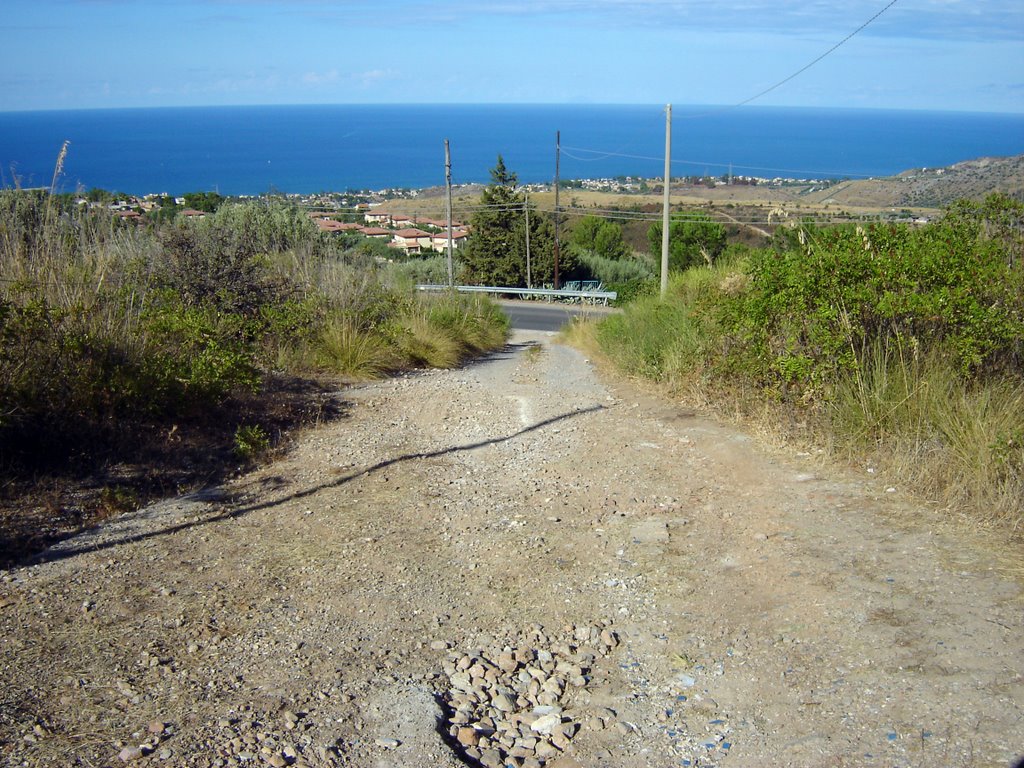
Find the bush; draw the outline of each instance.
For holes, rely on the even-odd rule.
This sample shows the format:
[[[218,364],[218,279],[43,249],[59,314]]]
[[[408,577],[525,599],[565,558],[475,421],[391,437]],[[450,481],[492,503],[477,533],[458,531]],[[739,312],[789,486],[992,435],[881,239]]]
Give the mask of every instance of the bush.
[[[169,297],[145,315],[149,346],[144,364],[146,390],[136,394],[149,402],[153,408],[195,407],[207,403],[218,403],[239,387],[257,391],[261,378],[256,362],[256,350],[247,340],[247,334],[242,330],[246,320],[238,315],[220,313],[212,306],[189,307]]]
[[[818,230],[794,226],[775,238],[775,247],[722,258],[715,268],[695,267],[672,279],[668,302],[642,297],[620,314],[603,320],[594,332],[603,350],[627,373],[726,397],[731,412],[759,410],[766,400],[781,423],[812,425],[821,440],[851,458],[875,461],[935,498],[973,510],[978,519],[998,519],[1017,531],[1024,525],[1024,378],[1021,371],[1024,360],[1024,205],[996,195],[982,203],[958,203],[941,221],[919,228],[898,224],[836,227]]]
[[[991,214],[1010,208],[1019,211],[1023,206],[994,198],[981,207],[959,206],[939,223],[916,229],[903,225],[844,226],[802,235],[800,250],[751,252],[748,268],[752,289],[720,303],[720,318],[733,336],[734,348],[746,346],[744,367],[765,382],[816,388],[855,368],[870,343],[892,339],[927,349],[941,348],[967,377],[1020,370],[1024,346],[1024,265],[1013,255],[1020,246],[1020,234],[994,236],[987,224]]]
[[[727,236],[725,227],[712,219],[705,213],[692,211],[672,214],[669,227],[669,265],[672,270],[679,271],[695,266],[703,265],[712,266],[726,246]],[[652,223],[648,230],[648,240],[651,256],[661,260],[663,224],[659,221]]]
[[[394,280],[403,282],[410,286],[418,284],[435,285],[448,285],[447,257],[445,255],[419,258],[411,258],[406,261],[389,266],[389,271]],[[459,282],[461,267],[458,257],[453,255],[453,269],[457,283]]]
[[[594,278],[608,284],[615,283],[619,284],[653,279],[656,275],[655,270],[650,262],[641,259],[625,258],[611,259],[591,253],[579,253],[580,265]]]
[[[319,369],[361,378],[415,365],[448,365],[504,341],[505,318],[489,301],[443,297],[424,300],[394,286],[341,245],[321,237],[307,217],[294,208],[277,204],[225,204],[203,220],[154,225],[153,230],[125,225],[102,210],[89,211],[41,193],[0,193],[0,465],[15,458],[29,466],[41,445],[54,453],[98,455],[105,440],[112,445],[137,427],[151,430],[184,417],[200,420],[228,402],[259,390],[271,367],[289,373]],[[435,352],[425,352],[430,338]]]
[[[235,432],[234,441],[234,453],[240,458],[246,461],[252,461],[264,454],[270,449],[270,439],[265,429],[258,425],[240,425]]]

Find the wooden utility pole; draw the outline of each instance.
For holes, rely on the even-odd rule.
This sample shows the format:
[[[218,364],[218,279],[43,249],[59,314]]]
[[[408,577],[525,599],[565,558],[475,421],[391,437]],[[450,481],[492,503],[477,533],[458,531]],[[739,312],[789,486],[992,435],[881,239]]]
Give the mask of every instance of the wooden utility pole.
[[[453,236],[452,203],[451,164],[449,140],[445,139],[446,193],[446,212],[447,234],[447,264],[448,284],[449,288],[454,288],[453,253]]]
[[[666,137],[663,206],[663,224],[661,266],[661,279],[660,292],[662,300],[666,297],[668,286],[670,215],[670,189],[671,171],[670,167],[671,145],[671,117],[672,107],[669,103],[666,107]]]
[[[531,261],[530,244],[530,224],[529,213],[528,190],[525,193],[524,203],[526,234],[526,269],[527,287],[532,289]]]
[[[555,200],[554,223],[554,289],[559,290],[559,262],[560,248],[559,231],[560,209],[559,205],[560,167],[560,131],[556,131],[556,159],[555,182]]]

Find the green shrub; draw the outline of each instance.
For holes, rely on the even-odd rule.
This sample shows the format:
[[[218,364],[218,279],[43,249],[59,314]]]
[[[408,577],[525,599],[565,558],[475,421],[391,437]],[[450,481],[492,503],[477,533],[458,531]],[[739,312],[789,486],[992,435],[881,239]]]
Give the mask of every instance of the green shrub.
[[[708,214],[697,211],[672,213],[669,229],[669,266],[674,272],[701,265],[712,266],[726,247],[727,235],[725,227],[711,218]],[[663,226],[661,220],[651,224],[648,230],[648,240],[651,256],[661,262]]]
[[[442,255],[419,258],[412,258],[403,262],[389,265],[389,270],[394,280],[401,281],[410,286],[418,284],[435,285],[448,285],[447,257]],[[453,260],[453,269],[457,282],[459,281],[461,266],[457,256]]]
[[[265,429],[258,425],[240,425],[235,432],[233,449],[236,456],[246,461],[254,461],[267,452],[270,447],[270,439]]]
[[[222,314],[211,307],[191,307],[169,300],[146,314],[148,336],[151,346],[144,366],[150,386],[160,393],[170,402],[220,402],[234,390],[241,387],[256,392],[262,378],[256,364],[255,350],[246,340],[246,335],[242,330],[246,319],[238,315]]]
[[[592,277],[607,284],[614,283],[627,283],[634,280],[641,281],[649,280],[655,277],[654,267],[649,260],[623,257],[613,259],[588,252],[579,252],[580,265],[587,270]]]
[[[90,210],[42,193],[0,192],[0,466],[15,452],[27,467],[39,446],[54,454],[99,453],[101,437],[111,445],[139,429],[155,431],[183,417],[202,421],[233,399],[239,403],[261,388],[269,369],[286,374],[319,369],[364,379],[414,365],[449,365],[502,343],[508,322],[494,304],[483,299],[422,298],[385,280],[382,273],[339,243],[323,238],[302,211],[281,204],[224,204],[201,221],[151,222],[149,228],[125,224],[103,210]]]
[[[595,215],[586,215],[576,221],[569,232],[569,245],[581,260],[585,260],[588,256],[602,259],[606,261],[615,261],[628,257],[629,249],[624,240],[622,227],[619,223],[607,220]]]
[[[749,255],[750,291],[721,302],[718,316],[733,336],[734,346],[747,348],[744,364],[751,374],[768,384],[819,387],[854,369],[868,346],[876,340],[899,339],[926,349],[942,348],[968,376],[1018,370],[1024,357],[1024,265],[1012,255],[1020,246],[1020,232],[994,236],[986,223],[991,213],[1010,205],[993,198],[985,206],[956,208],[941,222],[918,229],[896,224],[837,227],[801,235],[799,250],[756,250]]]
[[[788,424],[809,424],[824,431],[820,439],[851,457],[871,456],[934,497],[971,508],[980,516],[1008,521],[1011,527],[1024,525],[1024,454],[1020,445],[1024,427],[1024,205],[995,195],[982,203],[958,203],[941,221],[918,228],[900,224],[783,229],[770,249],[753,250],[722,258],[715,268],[695,267],[672,279],[667,301],[644,297],[601,322],[594,333],[602,348],[625,372],[672,384],[714,384],[713,391],[732,400],[729,411],[754,411],[767,400]],[[756,392],[760,403],[743,402]]]

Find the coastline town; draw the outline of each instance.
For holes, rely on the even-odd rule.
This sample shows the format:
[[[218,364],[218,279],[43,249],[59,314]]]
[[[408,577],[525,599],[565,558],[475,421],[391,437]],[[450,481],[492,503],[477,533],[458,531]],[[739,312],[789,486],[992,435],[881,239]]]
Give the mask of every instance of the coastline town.
[[[391,188],[387,189],[309,194],[288,193],[283,196],[304,210],[321,231],[328,234],[353,234],[380,241],[407,256],[446,252],[449,240],[447,222],[427,217],[418,217],[387,210],[384,206],[390,202],[430,195],[438,190]],[[126,221],[142,224],[150,217],[179,216],[187,219],[202,218],[228,199],[257,200],[266,195],[222,196],[215,192],[198,192],[175,196],[164,193],[154,193],[138,196],[99,190],[76,196],[75,203],[108,210]],[[661,180],[627,176],[611,178],[562,180],[561,186],[568,193],[580,191],[633,195],[660,194]],[[838,180],[772,179],[728,174],[721,177],[682,177],[672,181],[697,188],[712,189],[725,186],[740,186],[768,188],[796,185],[813,185],[826,188]],[[453,219],[451,238],[453,250],[464,248],[471,231],[468,224]],[[523,185],[529,193],[550,192],[553,187],[550,183]],[[460,194],[476,194],[483,186],[479,184],[456,185]]]
[[[311,209],[307,213],[322,233],[354,234],[381,241],[407,255],[446,251],[449,239],[447,222],[429,218],[419,218],[391,212],[367,202],[350,203],[347,199],[343,204],[352,206],[339,209],[339,202],[326,195],[309,196],[289,195],[300,206]],[[171,208],[174,215],[190,219],[200,219],[212,212],[188,206],[191,196],[171,198],[167,195],[147,195],[141,198],[125,197],[109,202],[91,201],[83,197],[75,201],[81,205],[107,208],[120,218],[132,222],[143,223],[148,215],[153,215],[164,209]],[[469,235],[469,227],[461,222],[453,220],[451,238],[453,250],[463,247]],[[358,220],[340,221],[339,217]]]

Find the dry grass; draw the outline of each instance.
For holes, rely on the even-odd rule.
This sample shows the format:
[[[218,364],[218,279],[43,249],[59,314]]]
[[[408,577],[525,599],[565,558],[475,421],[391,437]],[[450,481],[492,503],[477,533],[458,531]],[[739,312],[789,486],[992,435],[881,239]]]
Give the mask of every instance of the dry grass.
[[[673,183],[671,204],[678,207],[693,208],[736,206],[753,208],[782,206],[797,217],[866,216],[888,215],[896,205],[922,215],[935,215],[939,210],[932,205],[903,201],[917,189],[909,182],[895,176],[891,179],[848,181],[821,191],[809,193],[814,184],[777,187],[736,185],[711,188]],[[560,203],[563,207],[608,209],[615,208],[632,209],[636,207],[660,210],[663,201],[662,194],[628,194],[577,189],[560,191]],[[416,198],[387,201],[387,208],[397,213],[439,219],[444,219],[444,199],[440,192],[436,195],[425,194]],[[455,219],[468,220],[469,212],[479,199],[478,193],[458,195],[452,202]],[[529,199],[542,209],[551,210],[554,206],[554,190],[532,192]]]
[[[583,352],[589,358],[597,362],[602,369],[609,370],[614,368],[609,358],[604,352],[596,337],[596,321],[575,317],[563,327],[559,334],[559,339]]]
[[[697,365],[686,366],[687,354],[666,359],[664,376],[654,379],[637,372],[630,373],[601,345],[596,322],[574,322],[563,331],[562,339],[584,352],[606,373],[627,375],[651,395],[679,402],[747,430],[763,444],[790,454],[798,451],[846,466],[875,468],[876,477],[905,491],[933,509],[945,510],[945,517],[954,525],[977,530],[988,539],[988,549],[998,550],[993,534],[1010,542],[1010,549],[1020,555],[1017,544],[1024,535],[1024,384],[1005,380],[967,385],[951,366],[938,359],[913,365],[908,360],[881,353],[834,394],[829,413],[767,398],[761,390],[740,379],[707,378]],[[1024,577],[1018,557],[1003,557],[1002,570]]]
[[[356,381],[362,381],[380,378],[396,364],[393,349],[381,336],[361,330],[354,322],[346,320],[329,324],[320,334],[317,358],[318,365],[337,374]]]
[[[402,324],[403,332],[398,340],[399,346],[405,356],[416,365],[437,368],[452,368],[460,362],[461,350],[459,340],[432,323],[427,313],[420,312],[407,317]]]
[[[876,344],[853,376],[840,384],[833,398],[826,436],[839,456],[859,464],[872,463],[900,483],[958,513],[968,512],[974,524],[998,527],[1019,538],[1024,533],[1024,383],[1005,379],[965,382],[948,360],[934,355],[919,359],[897,345],[888,349]]]

